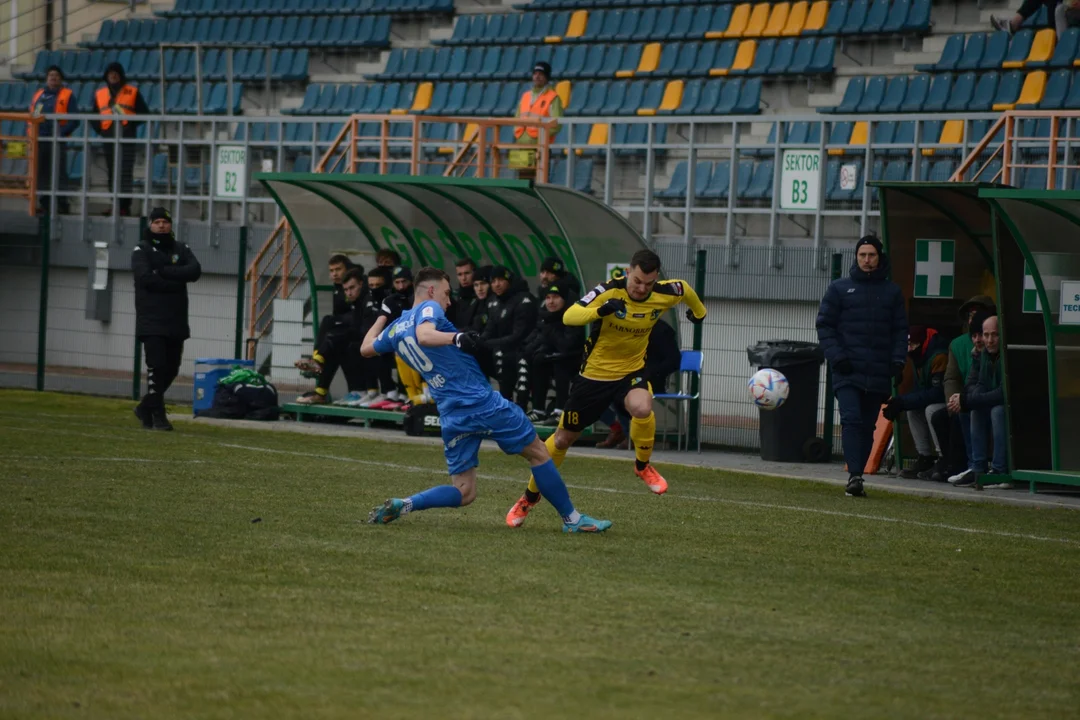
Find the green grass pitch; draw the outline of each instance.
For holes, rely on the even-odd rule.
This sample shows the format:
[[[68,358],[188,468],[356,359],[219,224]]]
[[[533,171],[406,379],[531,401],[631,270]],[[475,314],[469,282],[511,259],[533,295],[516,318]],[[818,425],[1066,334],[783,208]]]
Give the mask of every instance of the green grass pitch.
[[[446,480],[439,447],[179,423],[174,434],[140,430],[127,402],[5,390],[0,404],[0,718],[563,718],[842,718],[1073,717],[1080,705],[1080,513],[925,499],[871,491],[867,501],[846,498],[837,486],[673,466],[661,467],[672,486],[667,496],[654,497],[631,473],[631,463],[569,456],[563,470],[579,509],[616,523],[606,535],[565,535],[551,506],[539,507],[522,529],[507,529],[503,517],[528,478],[524,460],[482,452],[478,501],[468,508],[412,514],[387,527],[363,524],[372,506]]]

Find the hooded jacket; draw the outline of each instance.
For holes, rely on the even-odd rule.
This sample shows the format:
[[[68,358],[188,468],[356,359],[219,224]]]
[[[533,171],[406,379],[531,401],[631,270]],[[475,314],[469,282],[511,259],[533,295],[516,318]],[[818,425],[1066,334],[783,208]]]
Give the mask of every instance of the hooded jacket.
[[[948,362],[948,345],[943,336],[934,329],[927,329],[925,340],[915,352],[910,353],[915,369],[917,389],[900,396],[901,407],[906,410],[920,410],[934,404],[944,403],[946,399],[944,391],[944,378]]]
[[[535,328],[528,337],[522,357],[533,359],[539,356],[556,355],[569,358],[575,366],[579,364],[585,341],[585,328],[581,326],[568,326],[563,323],[563,316],[566,310],[566,306],[556,312],[545,312],[540,318]]]
[[[483,332],[483,339],[486,346],[492,350],[516,355],[522,351],[526,339],[537,323],[538,304],[527,288],[529,287],[516,277],[511,282],[509,290],[503,296],[497,296],[492,290],[488,300],[488,321]]]
[[[833,370],[833,389],[851,387],[885,396],[891,393],[892,367],[906,363],[908,326],[903,295],[899,286],[887,279],[890,267],[888,255],[881,254],[878,268],[868,273],[860,270],[856,260],[849,271],[848,277],[838,279],[830,284],[821,302],[816,323],[820,343]],[[844,360],[852,362],[852,373],[846,374],[836,371],[836,364]]]
[[[168,238],[155,241],[148,228],[143,239],[133,250],[131,264],[135,285],[136,337],[161,336],[184,340],[189,337],[187,284],[198,280],[201,275],[201,266],[188,246],[176,240],[172,232]]]
[[[949,358],[944,380],[945,394],[946,399],[963,391],[967,376],[972,360],[974,347],[966,317],[968,309],[974,306],[984,311],[993,311],[995,307],[994,302],[989,296],[979,295],[973,297],[963,304],[959,311],[964,331],[949,344]]]
[[[113,121],[108,130],[102,130],[101,121],[92,121],[91,125],[99,136],[115,136],[117,132],[123,137],[130,138],[136,136],[138,125],[133,116],[128,116],[121,118],[110,115],[103,115],[104,119]],[[111,98],[115,101],[116,96],[127,83],[125,71],[119,63],[112,63],[107,66],[103,75],[103,82],[109,90]],[[150,110],[141,92],[135,87],[135,101],[134,110],[136,116],[150,114]],[[110,71],[116,71],[120,76],[120,82],[115,85],[108,84],[107,77]],[[120,120],[128,120],[127,125],[123,124]],[[95,106],[94,110],[100,110]]]

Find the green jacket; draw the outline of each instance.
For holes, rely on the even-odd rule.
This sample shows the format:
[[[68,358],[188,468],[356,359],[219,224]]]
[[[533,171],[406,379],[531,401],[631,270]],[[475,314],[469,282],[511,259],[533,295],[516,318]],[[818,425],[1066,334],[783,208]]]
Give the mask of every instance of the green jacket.
[[[972,353],[974,349],[974,344],[969,334],[964,332],[950,343],[948,364],[944,378],[945,396],[946,400],[954,394],[962,393],[972,361]]]

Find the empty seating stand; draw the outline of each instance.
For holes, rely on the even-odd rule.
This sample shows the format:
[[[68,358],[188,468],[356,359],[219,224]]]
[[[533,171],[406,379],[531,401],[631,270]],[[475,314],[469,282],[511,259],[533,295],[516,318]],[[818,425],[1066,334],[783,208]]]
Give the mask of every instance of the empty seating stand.
[[[452,0],[176,0],[174,8],[157,13],[165,17],[195,17],[225,15],[259,15],[263,14],[286,15],[313,15],[388,14],[400,15],[411,14],[452,13],[454,8]]]
[[[194,49],[167,49],[163,52],[156,48],[147,50],[114,50],[38,51],[33,69],[21,75],[24,79],[42,81],[49,66],[56,65],[62,69],[67,81],[101,81],[105,67],[115,61],[124,66],[128,78],[132,80],[159,80],[163,61],[166,80],[196,80],[196,66]],[[265,79],[269,68],[271,81],[302,81],[308,77],[309,50],[287,48],[282,50],[240,49],[232,52],[232,75],[234,80]],[[226,80],[229,61],[228,50],[215,48],[201,52],[199,59],[199,69],[204,80]]]
[[[293,47],[329,49],[338,48],[382,48],[390,46],[390,15],[356,14],[339,17],[328,15],[269,15],[264,12],[258,15],[234,16],[174,17],[162,19],[104,20],[96,40],[83,44],[90,49],[156,48],[163,42],[173,42],[265,45],[277,48]]]

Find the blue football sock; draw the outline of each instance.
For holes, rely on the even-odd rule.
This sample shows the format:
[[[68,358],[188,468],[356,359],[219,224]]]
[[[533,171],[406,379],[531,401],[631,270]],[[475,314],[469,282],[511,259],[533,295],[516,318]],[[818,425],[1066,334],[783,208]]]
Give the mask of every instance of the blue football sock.
[[[574,506],[571,500],[567,489],[553,461],[549,460],[543,464],[531,467],[532,473],[542,496],[548,500],[564,519],[571,516],[574,512]]]
[[[406,502],[411,505],[411,510],[416,511],[444,507],[460,507],[462,500],[461,490],[452,485],[442,485],[433,487],[410,497]]]

